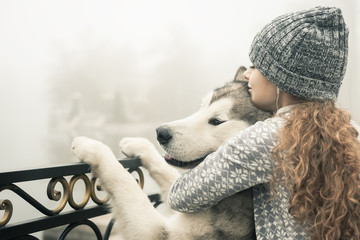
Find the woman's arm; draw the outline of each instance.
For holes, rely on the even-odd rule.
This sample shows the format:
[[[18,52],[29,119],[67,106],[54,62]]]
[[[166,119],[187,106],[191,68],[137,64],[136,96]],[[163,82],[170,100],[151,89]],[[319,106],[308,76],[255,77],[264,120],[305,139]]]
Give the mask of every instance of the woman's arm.
[[[207,157],[203,162],[193,169],[181,176],[171,187],[168,198],[168,204],[174,209],[181,212],[195,212],[215,205],[221,200],[229,196],[258,184],[269,182],[272,176],[273,162],[271,151],[275,144],[277,131],[279,122],[270,119],[263,122],[259,122],[241,132],[234,138],[229,141],[217,151]]]

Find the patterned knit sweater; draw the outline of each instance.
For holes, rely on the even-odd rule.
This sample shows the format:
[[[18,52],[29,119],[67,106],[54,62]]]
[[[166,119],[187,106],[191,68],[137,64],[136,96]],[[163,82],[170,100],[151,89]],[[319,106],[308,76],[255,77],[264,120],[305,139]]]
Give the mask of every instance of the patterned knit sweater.
[[[181,212],[195,212],[215,205],[221,200],[233,194],[248,188],[253,187],[253,198],[256,235],[258,240],[262,240],[279,239],[283,240],[298,239],[309,239],[309,235],[306,232],[306,228],[298,223],[289,212],[289,193],[285,187],[280,185],[278,189],[276,198],[270,195],[269,183],[272,177],[272,173],[274,166],[274,160],[270,152],[277,143],[276,133],[283,124],[285,120],[279,115],[287,113],[291,108],[285,107],[278,111],[277,116],[268,119],[262,122],[258,122],[254,125],[238,133],[237,136],[229,141],[216,152],[210,155],[200,164],[195,168],[186,173],[174,183],[169,193],[168,200],[169,205],[174,209]],[[360,130],[359,125],[354,123],[355,127]]]

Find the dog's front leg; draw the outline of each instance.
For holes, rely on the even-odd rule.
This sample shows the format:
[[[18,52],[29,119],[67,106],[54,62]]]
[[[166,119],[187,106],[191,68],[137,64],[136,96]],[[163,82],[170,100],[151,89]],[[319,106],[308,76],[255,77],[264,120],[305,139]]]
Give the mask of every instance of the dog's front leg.
[[[120,141],[120,146],[123,153],[129,157],[137,157],[141,159],[143,165],[149,172],[151,176],[158,184],[160,186],[162,198],[163,201],[167,201],[167,197],[169,189],[176,179],[180,178],[180,174],[177,170],[166,163],[163,158],[152,143],[148,140],[143,138],[125,138]]]
[[[145,239],[154,240],[167,238],[167,231],[163,217],[154,209],[147,196],[141,189],[133,177],[117,160],[110,148],[102,143],[85,137],[79,137],[74,139],[72,146],[73,153],[78,159],[90,164],[93,172],[99,179],[104,189],[110,194],[112,207],[116,218],[126,239]]]

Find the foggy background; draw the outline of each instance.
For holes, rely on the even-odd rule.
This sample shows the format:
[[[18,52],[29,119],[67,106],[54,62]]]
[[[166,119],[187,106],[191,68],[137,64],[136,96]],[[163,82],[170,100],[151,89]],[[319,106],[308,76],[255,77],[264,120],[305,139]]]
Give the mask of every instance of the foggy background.
[[[204,1],[190,0],[173,1],[167,0],[137,1],[112,0],[100,1],[0,0],[0,151],[1,171],[67,164],[74,161],[70,152],[71,140],[78,135],[85,135],[101,140],[110,146],[116,154],[120,156],[117,144],[122,137],[129,136],[147,137],[155,143],[155,129],[159,124],[187,116],[197,109],[203,96],[214,88],[232,80],[239,65],[249,65],[248,51],[254,35],[271,19],[290,11],[301,10],[321,5],[341,7],[350,32],[350,40],[348,69],[341,91],[338,104],[352,112],[354,120],[360,123],[360,113],[358,105],[360,101],[359,60],[360,54],[358,45],[360,37],[360,6],[357,0],[256,0],[249,1],[233,0]]]
[[[232,79],[239,65],[249,65],[248,52],[253,37],[265,24],[277,16],[290,11],[305,9],[320,5],[336,6],[341,8],[350,30],[350,45],[348,69],[339,99],[339,105],[349,109],[356,121],[360,121],[360,112],[358,107],[360,86],[358,61],[360,53],[357,44],[360,33],[359,3],[355,0],[303,0],[299,1],[279,0],[270,1],[265,0],[244,1],[236,0],[214,1],[170,1],[160,0],[144,1],[93,1],[1,0],[0,5],[0,114],[0,148],[1,170],[35,167],[46,165],[67,163],[73,161],[70,151],[71,139],[77,135],[85,135],[99,139],[108,144],[118,153],[117,143],[123,136],[140,136],[149,138],[155,142],[155,129],[160,123],[184,117],[198,109],[201,99],[206,93]]]

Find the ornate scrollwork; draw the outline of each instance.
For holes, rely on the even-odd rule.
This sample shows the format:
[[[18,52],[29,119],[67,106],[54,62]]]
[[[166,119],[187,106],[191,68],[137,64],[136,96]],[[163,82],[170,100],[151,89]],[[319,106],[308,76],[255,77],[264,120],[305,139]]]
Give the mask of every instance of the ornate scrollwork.
[[[142,190],[144,186],[144,175],[141,169],[139,168],[131,168],[133,169],[129,169],[130,174],[131,173],[135,171],[135,173],[136,171],[139,177],[139,179],[136,179],[136,180],[140,186]]]
[[[7,190],[11,191],[15,193],[45,215],[51,216],[58,214],[66,207],[67,203],[74,209],[78,210],[83,208],[87,205],[90,198],[98,205],[101,205],[105,203],[109,200],[109,196],[107,196],[102,199],[97,196],[97,191],[102,191],[101,186],[97,182],[96,178],[89,179],[87,175],[83,173],[74,175],[68,182],[64,177],[53,177],[49,182],[47,186],[47,195],[50,200],[60,202],[58,206],[54,209],[49,209],[39,202],[18,186],[12,183],[4,185],[0,185],[0,192]],[[0,200],[0,211],[4,212],[0,220],[0,227],[5,226],[11,219],[13,211],[13,206],[10,200]],[[73,197],[75,185],[81,179],[85,185],[85,195],[80,203],[76,203]],[[134,176],[142,189],[144,186],[144,175],[140,168],[136,167],[127,170],[131,173],[136,172],[138,176]],[[60,183],[62,187],[62,190],[57,190],[55,189]]]
[[[102,200],[97,197],[96,192],[97,191],[102,191],[101,185],[100,184],[96,184],[97,178],[92,178],[91,183],[91,197],[92,199],[96,204],[101,205],[105,203],[109,200],[109,196],[108,196],[103,199]]]
[[[0,200],[0,210],[4,210],[5,211],[3,216],[0,220],[0,226],[3,226],[7,224],[11,218],[13,211],[13,207],[11,201],[7,200]]]
[[[85,220],[81,221],[73,223],[66,227],[66,228],[62,233],[58,239],[61,240],[66,239],[66,236],[75,228],[82,225],[85,225],[91,228],[94,232],[98,240],[99,239],[103,239],[101,233],[101,232],[97,225],[92,222],[93,221],[88,220]]]
[[[88,202],[90,198],[91,194],[91,183],[88,177],[84,174],[78,174],[74,176],[73,176],[70,181],[70,192],[69,203],[71,207],[77,210],[84,208]],[[80,179],[84,181],[85,187],[85,194],[83,199],[81,203],[79,204],[76,203],[73,197],[73,192],[75,184]]]
[[[56,214],[60,212],[64,209],[69,198],[70,192],[69,184],[68,183],[64,177],[55,177],[57,178],[52,178],[49,183],[47,189],[47,194],[49,199],[52,200],[56,201],[60,200],[61,196],[62,195],[60,191],[56,191],[55,188],[56,185],[59,181],[63,187],[64,192],[60,205],[55,209],[51,211],[55,214]]]

